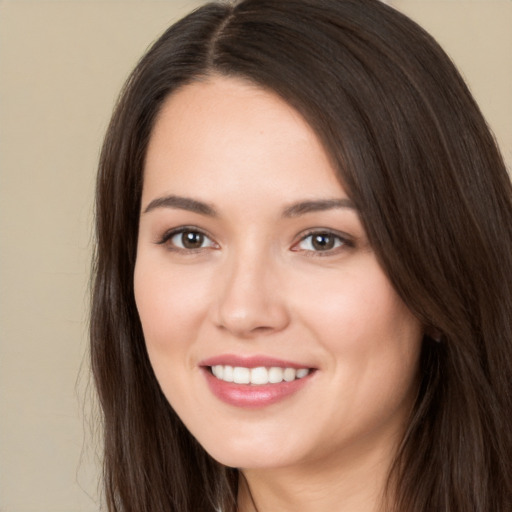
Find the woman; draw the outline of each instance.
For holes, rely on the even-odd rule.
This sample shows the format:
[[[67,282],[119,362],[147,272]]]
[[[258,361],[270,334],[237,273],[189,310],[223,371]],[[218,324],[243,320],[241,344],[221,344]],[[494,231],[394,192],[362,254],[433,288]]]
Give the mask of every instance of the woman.
[[[246,0],[233,4],[208,4],[171,27],[144,56],[128,81],[109,127],[101,158],[97,192],[97,247],[91,329],[93,370],[104,416],[105,454],[105,494],[109,511],[260,511],[291,510],[505,512],[512,506],[512,393],[511,281],[512,267],[511,186],[501,156],[472,97],[448,58],[430,36],[404,16],[375,0]]]

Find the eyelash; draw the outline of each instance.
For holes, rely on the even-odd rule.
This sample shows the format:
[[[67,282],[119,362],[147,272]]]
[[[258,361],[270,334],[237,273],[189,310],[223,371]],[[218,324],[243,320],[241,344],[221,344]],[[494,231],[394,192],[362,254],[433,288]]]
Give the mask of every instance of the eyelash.
[[[356,247],[352,238],[345,234],[326,229],[316,229],[307,232],[301,235],[298,241],[293,244],[291,250],[295,252],[303,252],[307,255],[313,257],[323,257],[337,254],[341,251]],[[156,242],[159,245],[167,245],[169,250],[190,254],[197,253],[210,248],[217,248],[219,247],[207,233],[193,226],[184,226],[178,228],[172,229],[164,233],[162,237]],[[187,233],[199,235],[210,242],[208,246],[193,248],[180,247],[170,241],[175,237]],[[334,239],[334,247],[323,250],[306,249],[302,249],[298,246],[314,236],[323,237]],[[312,239],[310,244],[315,243]]]

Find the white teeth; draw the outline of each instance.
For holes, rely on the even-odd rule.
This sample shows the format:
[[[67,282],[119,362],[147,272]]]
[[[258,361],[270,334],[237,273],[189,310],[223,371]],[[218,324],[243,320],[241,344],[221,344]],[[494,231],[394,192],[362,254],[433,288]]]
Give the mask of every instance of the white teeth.
[[[283,373],[283,377],[286,382],[290,382],[294,380],[295,380],[296,374],[296,370],[293,368],[286,368]]]
[[[272,383],[278,383],[282,382],[283,378],[283,369],[278,367],[271,367],[269,370],[269,382]]]
[[[258,385],[267,384],[268,382],[268,370],[264,367],[259,367],[251,369],[251,384]]]
[[[227,382],[233,382],[233,367],[229,366],[224,366],[223,374],[222,379],[223,380]]]
[[[233,382],[239,384],[249,384],[251,380],[250,371],[248,368],[240,367],[235,367],[233,370]]]
[[[311,371],[306,368],[297,369],[293,368],[269,367],[271,368],[261,367],[252,368],[240,367],[234,367],[227,365],[216,365],[211,367],[211,371],[216,378],[228,382],[233,382],[239,384],[264,385],[269,383],[274,384],[280,383],[284,381],[289,382],[306,377]]]
[[[309,374],[309,370],[304,368],[305,369],[298,369],[296,372],[296,378],[300,379],[308,375]]]
[[[212,372],[217,378],[222,380],[224,371],[224,367],[221,365],[214,365],[216,366],[212,366]]]

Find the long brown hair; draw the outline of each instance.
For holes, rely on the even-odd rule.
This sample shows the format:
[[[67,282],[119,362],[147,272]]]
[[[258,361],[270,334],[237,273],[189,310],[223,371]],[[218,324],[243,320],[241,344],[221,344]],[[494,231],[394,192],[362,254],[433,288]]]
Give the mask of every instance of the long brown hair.
[[[105,139],[99,168],[96,205],[96,247],[91,327],[92,367],[103,413],[105,498],[110,512],[207,512],[236,510],[238,471],[215,462],[187,431],[162,394],[149,362],[132,291],[144,158],[153,123],[165,98],[178,88],[212,74],[240,76],[275,92],[299,111],[316,131],[358,210],[380,263],[408,307],[429,327],[423,343],[420,389],[413,413],[389,476],[390,510],[414,512],[510,512],[512,504],[512,189],[502,158],[478,108],[455,67],[433,39],[412,21],[377,0],[245,0],[232,4],[207,4],[168,29],[140,61],[122,92]]]

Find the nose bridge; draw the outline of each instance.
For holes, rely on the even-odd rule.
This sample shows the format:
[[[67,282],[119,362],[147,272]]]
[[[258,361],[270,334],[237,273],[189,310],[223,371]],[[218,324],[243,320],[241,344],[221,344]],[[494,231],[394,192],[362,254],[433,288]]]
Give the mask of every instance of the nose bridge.
[[[277,283],[278,263],[269,250],[261,247],[249,246],[242,250],[232,252],[226,259],[220,278],[222,282],[219,290],[217,320],[218,325],[238,336],[249,336],[259,333],[276,331],[284,328],[288,322],[288,313],[285,300]]]

